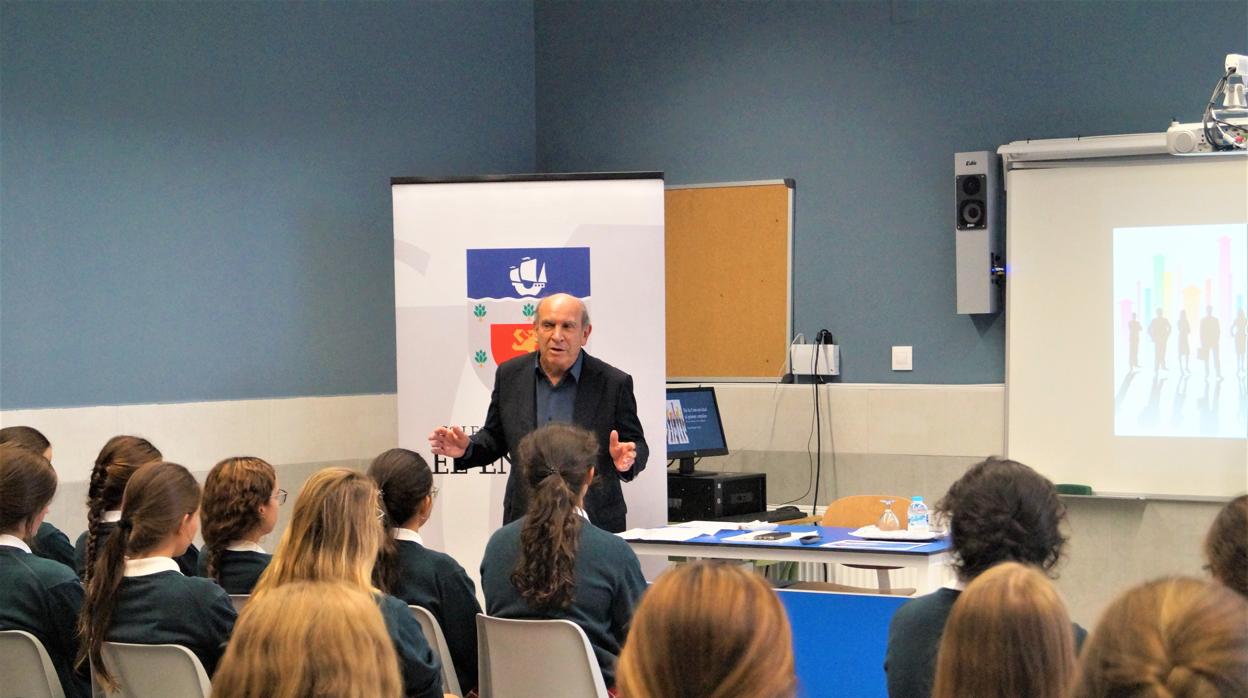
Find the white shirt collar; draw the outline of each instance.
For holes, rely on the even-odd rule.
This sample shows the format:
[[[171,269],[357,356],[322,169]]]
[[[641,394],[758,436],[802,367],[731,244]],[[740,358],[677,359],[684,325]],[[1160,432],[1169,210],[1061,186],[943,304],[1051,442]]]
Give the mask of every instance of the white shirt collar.
[[[423,540],[418,532],[410,529],[400,527],[396,527],[393,532],[393,535],[396,540],[400,540],[412,542],[419,544],[423,546]]]
[[[178,565],[172,558],[159,556],[131,560],[127,559],[124,564],[124,577],[133,577],[146,576],[166,571],[180,572]]]
[[[960,591],[964,591],[968,583],[956,578],[955,579],[943,585],[945,589],[946,588],[953,590]]]
[[[583,508],[579,507],[574,507],[575,512],[585,519],[586,521],[590,521],[588,514]]]
[[[110,510],[103,513],[100,521],[103,523],[115,523],[120,521],[121,517],[121,510]]]
[[[20,549],[29,554],[33,552],[31,549],[24,541],[17,537],[9,534],[0,534],[0,546],[12,547]]]
[[[242,540],[231,542],[224,550],[238,552],[252,552],[266,554],[266,552],[257,542]]]

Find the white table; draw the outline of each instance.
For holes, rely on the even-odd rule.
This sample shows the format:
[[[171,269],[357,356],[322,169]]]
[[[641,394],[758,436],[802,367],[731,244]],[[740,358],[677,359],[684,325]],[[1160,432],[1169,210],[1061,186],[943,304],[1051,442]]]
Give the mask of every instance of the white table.
[[[949,543],[947,539],[942,539],[905,551],[871,548],[837,548],[791,543],[739,543],[723,542],[723,538],[739,535],[743,531],[723,531],[712,538],[708,536],[685,542],[668,542],[637,540],[626,540],[636,554],[672,557],[742,560],[764,560],[806,563],[833,563],[913,568],[917,571],[916,593],[921,595],[935,591],[953,578]],[[779,526],[777,530],[807,533],[818,530],[825,542],[851,539],[849,532],[854,529],[808,526]]]

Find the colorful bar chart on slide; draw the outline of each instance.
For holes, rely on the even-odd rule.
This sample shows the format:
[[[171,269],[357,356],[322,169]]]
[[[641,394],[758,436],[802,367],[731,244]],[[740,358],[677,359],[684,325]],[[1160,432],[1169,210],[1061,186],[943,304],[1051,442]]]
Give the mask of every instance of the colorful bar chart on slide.
[[[1232,224],[1135,227],[1114,229],[1113,236],[1114,433],[1118,436],[1162,436],[1232,438],[1248,438],[1246,346],[1248,335],[1248,224]]]

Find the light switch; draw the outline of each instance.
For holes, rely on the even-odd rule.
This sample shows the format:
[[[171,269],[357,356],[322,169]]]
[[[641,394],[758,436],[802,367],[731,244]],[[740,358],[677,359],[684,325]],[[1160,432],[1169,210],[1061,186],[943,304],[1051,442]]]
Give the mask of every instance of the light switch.
[[[897,371],[909,371],[913,370],[912,346],[892,346],[892,370]]]

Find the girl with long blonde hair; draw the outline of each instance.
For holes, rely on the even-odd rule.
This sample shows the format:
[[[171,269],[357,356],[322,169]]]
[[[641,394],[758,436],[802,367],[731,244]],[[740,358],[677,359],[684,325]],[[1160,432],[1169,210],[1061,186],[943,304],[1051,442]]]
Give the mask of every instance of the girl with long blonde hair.
[[[379,607],[398,657],[406,696],[425,698],[441,696],[441,666],[407,604],[376,589],[372,583],[373,571],[384,533],[380,519],[384,516],[377,487],[367,475],[343,468],[329,468],[318,472],[307,480],[297,498],[290,523],[283,535],[273,558],[254,589],[252,602],[283,585],[296,582],[338,582],[372,596]]]
[[[403,684],[398,669],[398,661],[379,608],[371,595],[343,583],[329,582],[292,582],[272,589],[248,603],[241,614],[220,667],[213,679],[213,697],[227,698],[400,698]]]
[[[1067,698],[1075,672],[1075,650],[1071,622],[1065,605],[1052,582],[1036,568],[1008,561],[992,567],[969,584],[956,601],[945,627],[938,655],[933,698],[987,698],[1001,696],[1027,696],[1031,698]]]
[[[272,465],[261,459],[253,457],[235,457],[222,460],[210,471],[205,481],[202,505],[202,535],[206,546],[199,558],[199,574],[217,581],[230,594],[249,594],[272,558],[260,545],[260,540],[272,531],[277,522],[278,506],[285,500],[286,492],[277,488],[276,473]]]
[[[792,698],[797,690],[790,628],[784,608],[768,583],[757,574],[728,563],[698,562],[677,567],[661,575],[647,592],[632,619],[628,640],[621,655],[617,674],[620,693],[628,698]]]

